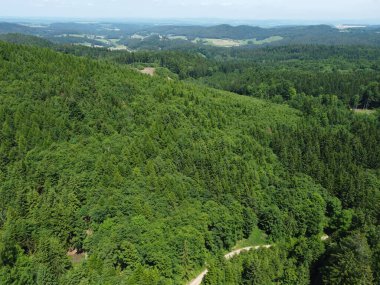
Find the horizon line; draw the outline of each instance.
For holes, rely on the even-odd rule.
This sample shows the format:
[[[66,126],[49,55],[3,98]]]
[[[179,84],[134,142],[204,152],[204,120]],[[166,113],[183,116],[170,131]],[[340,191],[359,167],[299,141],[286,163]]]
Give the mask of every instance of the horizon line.
[[[21,23],[22,22],[36,22],[48,24],[61,22],[62,23],[84,22],[103,23],[121,24],[125,23],[136,24],[154,24],[158,25],[163,24],[168,25],[172,24],[189,25],[206,25],[210,26],[215,25],[220,25],[224,24],[234,26],[244,25],[251,26],[271,27],[280,26],[302,26],[325,25],[335,26],[344,25],[354,25],[375,26],[380,25],[380,19],[348,19],[350,18],[322,19],[252,19],[220,18],[191,17],[185,18],[165,17],[161,18],[149,17],[72,17],[62,16],[58,17],[46,16],[0,16],[0,21],[5,22]]]

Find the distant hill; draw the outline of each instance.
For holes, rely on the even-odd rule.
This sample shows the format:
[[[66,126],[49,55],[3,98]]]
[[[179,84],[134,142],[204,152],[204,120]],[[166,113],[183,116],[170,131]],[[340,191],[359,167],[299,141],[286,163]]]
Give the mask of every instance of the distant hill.
[[[284,26],[265,28],[245,25],[233,26],[224,24],[213,26],[189,25],[164,25],[142,24],[110,23],[55,23],[37,28],[13,23],[0,23],[0,34],[9,33],[20,33],[30,35],[37,35],[58,43],[80,44],[90,46],[98,46],[118,48],[145,49],[174,49],[184,47],[204,45],[212,45],[226,47],[235,46],[252,48],[262,46],[273,46],[295,44],[348,45],[380,46],[380,26],[352,27],[348,26],[344,29],[326,25],[300,26]],[[219,39],[228,41],[226,42],[216,41]]]
[[[206,27],[204,26],[165,26],[149,27],[144,30],[147,32],[154,32],[166,35],[181,35],[186,36],[192,38],[224,38],[237,39],[250,39],[255,37],[260,38],[264,38],[273,35],[271,30],[258,27],[246,26],[217,25],[217,26]]]
[[[45,39],[40,37],[27,35],[23,34],[18,34],[15,33],[11,34],[0,34],[0,41],[3,41],[16,44],[29,45],[43,47],[50,47],[54,46],[54,44],[48,40]]]
[[[23,25],[13,23],[1,22],[0,23],[0,34],[16,33],[29,34],[33,34],[37,33],[37,30],[33,28],[28,27]]]
[[[182,35],[191,38],[225,38],[238,40],[251,39],[255,38],[259,40],[275,36],[280,36],[284,38],[281,42],[272,43],[276,45],[281,44],[334,44],[376,45],[380,45],[380,34],[376,34],[377,28],[358,28],[341,31],[337,28],[326,25],[306,26],[292,26],[268,28],[264,28],[248,26],[241,26],[220,25],[211,27],[193,26],[160,26],[145,30],[168,35]]]

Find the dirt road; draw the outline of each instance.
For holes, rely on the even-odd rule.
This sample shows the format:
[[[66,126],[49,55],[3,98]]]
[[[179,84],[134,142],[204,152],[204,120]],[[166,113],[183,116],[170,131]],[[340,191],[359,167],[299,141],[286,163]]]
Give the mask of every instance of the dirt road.
[[[253,250],[251,249],[257,250],[261,248],[265,248],[268,249],[272,247],[274,245],[270,245],[268,244],[266,245],[262,245],[246,247],[234,250],[224,255],[224,257],[227,261],[228,260],[237,255],[245,251]],[[187,284],[188,285],[199,285],[201,284],[204,277],[208,272],[208,269],[206,269],[194,279]],[[320,241],[325,241],[329,239],[330,238],[327,234],[323,234],[320,239],[322,240]]]
[[[239,249],[237,249],[228,253],[225,256],[224,254],[224,258],[228,260],[235,256],[235,255],[239,255],[240,253],[244,251],[248,251],[252,249],[254,249],[256,250],[260,248],[269,248],[272,246],[270,245],[263,245],[261,246],[255,246],[247,247]]]
[[[228,253],[225,256],[224,254],[224,258],[228,260],[237,255],[238,255],[244,251],[248,251],[253,249],[256,250],[260,249],[261,248],[269,248],[273,246],[271,245],[262,245],[260,246],[254,246],[237,249]],[[188,285],[199,285],[201,284],[204,277],[208,272],[208,269],[206,269],[194,279],[187,284]]]
[[[197,285],[201,284],[204,277],[208,272],[208,269],[205,269],[205,270],[189,283],[187,284],[190,285]]]

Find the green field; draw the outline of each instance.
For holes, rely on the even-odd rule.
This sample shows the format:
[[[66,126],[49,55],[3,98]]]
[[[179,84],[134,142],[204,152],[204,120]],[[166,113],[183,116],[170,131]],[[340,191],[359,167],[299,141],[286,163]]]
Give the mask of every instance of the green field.
[[[257,40],[256,38],[244,40],[223,39],[207,38],[197,38],[191,42],[196,43],[203,43],[203,44],[215,46],[220,47],[234,47],[247,45],[251,44],[256,45],[260,45],[267,44],[282,40],[284,38],[280,36],[274,36],[261,40]]]
[[[187,40],[189,39],[185,36],[173,35],[168,36],[169,39],[174,40]]]
[[[251,246],[262,245],[267,243],[267,238],[266,234],[261,231],[260,229],[256,228],[254,229],[253,229],[250,235],[247,239],[245,239],[238,241],[234,247],[231,249],[237,249]]]

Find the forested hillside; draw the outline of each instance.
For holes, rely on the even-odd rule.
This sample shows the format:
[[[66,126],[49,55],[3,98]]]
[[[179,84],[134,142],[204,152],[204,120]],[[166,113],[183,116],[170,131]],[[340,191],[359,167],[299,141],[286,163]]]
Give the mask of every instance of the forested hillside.
[[[44,47],[48,47],[52,48],[54,45],[53,43],[45,39],[39,37],[27,35],[26,34],[14,33],[8,33],[6,34],[0,34],[0,40],[3,41],[16,44],[28,45],[35,46]]]
[[[180,51],[150,52],[144,51],[132,53],[110,53],[103,50],[93,51],[83,48],[67,48],[61,50],[87,56],[112,58],[115,62],[125,64],[148,64],[159,67],[166,67],[183,79],[196,79],[197,81],[215,88],[234,92],[239,94],[272,100],[279,103],[287,101],[298,92],[316,97],[326,94],[336,95],[348,106],[354,109],[360,108],[369,109],[380,107],[380,49],[361,46],[352,47],[346,46],[337,47],[320,45],[316,46],[301,45],[287,46],[264,48],[255,50],[245,49],[222,49],[208,48],[184,52]]]
[[[204,280],[206,284],[378,284],[380,280],[380,113],[359,114],[349,110],[347,104],[355,93],[339,94],[327,82],[324,91],[313,93],[302,84],[284,87],[290,95],[286,97],[276,89],[271,96],[258,96],[255,80],[245,64],[240,71],[225,70],[226,74],[241,73],[251,87],[249,97],[204,86],[222,84],[222,66],[216,54],[212,59],[196,54],[171,53],[161,56],[147,53],[145,60],[138,60],[140,54],[85,49],[74,47],[58,47],[63,53],[42,48],[0,42],[0,265],[0,284],[185,284],[208,264],[210,271]],[[244,254],[227,262],[222,255],[241,240],[254,242],[258,234],[274,247]],[[372,55],[378,63],[377,50],[366,50],[368,57],[360,60],[364,65],[359,81],[365,86],[378,82],[378,66],[372,66]],[[156,64],[183,79],[143,75],[127,64]],[[288,61],[290,67],[280,75],[293,84],[295,67]],[[195,71],[202,66],[209,73],[201,76],[186,71],[189,62]],[[265,71],[272,76],[277,66],[274,62]],[[352,71],[359,62],[341,58],[343,65],[354,61]],[[372,100],[366,106],[375,109],[379,104]],[[90,55],[93,59],[78,57],[69,54]],[[377,94],[378,86],[370,90],[365,94]],[[330,235],[326,241],[320,240],[324,233]],[[346,83],[352,79],[353,73],[348,73]],[[366,107],[360,96],[358,105]],[[285,98],[272,100],[277,95]],[[301,66],[296,72],[303,74]]]
[[[314,46],[304,45],[291,45],[278,47],[269,47],[255,50],[247,49],[200,48],[184,50],[155,52],[151,51],[126,52],[68,46],[55,46],[60,52],[99,59],[106,59],[116,63],[132,65],[136,67],[149,66],[168,69],[182,79],[203,84],[215,88],[269,100],[279,103],[286,102],[297,94],[304,94],[316,97],[320,95],[337,95],[339,99],[352,109],[374,109],[380,107],[380,53],[379,49],[366,46],[343,46],[339,47],[319,45]]]

